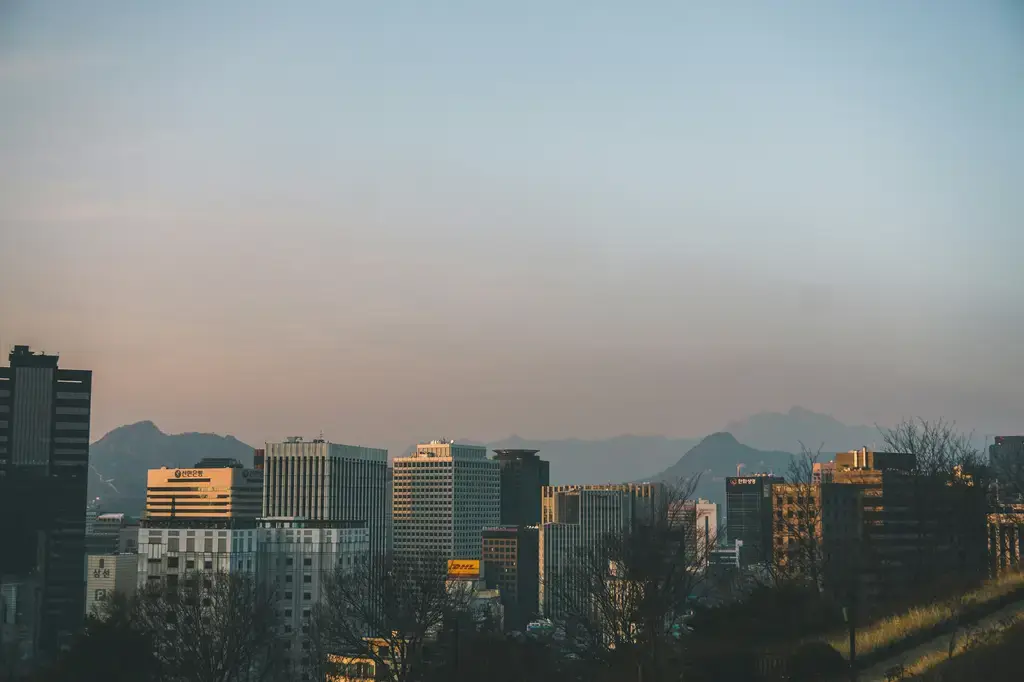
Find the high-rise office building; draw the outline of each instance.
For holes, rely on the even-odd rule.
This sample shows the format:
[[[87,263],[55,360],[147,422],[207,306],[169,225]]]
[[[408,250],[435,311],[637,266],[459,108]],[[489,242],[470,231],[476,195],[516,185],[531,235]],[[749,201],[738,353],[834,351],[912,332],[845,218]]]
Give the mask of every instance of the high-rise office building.
[[[147,483],[145,519],[150,527],[157,521],[173,523],[186,520],[212,520],[238,518],[255,519],[261,514],[263,489],[263,473],[253,469],[245,469],[235,460],[202,460],[192,468],[172,468],[150,469],[147,474]]]
[[[313,521],[365,523],[369,536],[370,556],[380,556],[386,551],[387,513],[386,487],[387,467],[387,449],[333,443],[320,438],[305,442],[301,437],[290,437],[285,442],[265,444],[263,503],[263,518],[298,518]]]
[[[688,561],[690,568],[707,568],[710,558],[710,553],[718,544],[718,505],[705,499],[672,501],[668,509],[670,526],[684,530],[684,542]]]
[[[393,508],[393,476],[394,472],[392,467],[388,466],[386,474],[386,497],[387,510],[385,522],[386,532],[386,551],[391,554],[394,550]]]
[[[524,631],[527,624],[539,614],[539,527],[519,525],[483,529],[482,546],[482,560],[485,566],[485,575],[488,586],[498,588],[504,609],[504,620],[506,629]]]
[[[569,591],[574,583],[571,573],[574,567],[579,565],[579,553],[595,547],[606,535],[626,532],[635,524],[636,496],[637,490],[624,486],[570,486],[548,487],[544,489],[545,515],[546,521],[539,529],[539,609],[549,618],[556,618],[563,614],[563,600],[574,597]],[[646,505],[640,505],[641,514],[647,511]]]
[[[486,457],[486,449],[481,446],[468,445],[443,440],[418,445],[413,455],[394,459],[393,465],[393,526],[395,555],[437,552],[451,559],[480,559],[483,528],[497,526],[500,518],[500,480],[498,463]]]
[[[983,578],[988,571],[987,489],[976,485],[968,475],[952,482],[947,476],[933,476],[915,472],[915,456],[910,453],[889,453],[861,450],[837,454],[833,482],[821,485],[822,546],[827,587],[844,594],[853,586],[862,600],[897,600],[939,578],[969,581]]]
[[[263,471],[265,462],[265,449],[261,448],[257,449],[254,449],[253,462],[253,468],[260,471]]]
[[[659,515],[668,515],[666,486],[659,482],[640,483],[546,486],[541,491],[541,523],[557,522],[560,517],[558,505],[567,503],[581,490],[608,491],[620,491],[625,493],[629,506],[631,523],[635,525],[653,524]]]
[[[255,572],[256,568],[255,528],[261,509],[263,472],[244,468],[235,459],[206,459],[187,469],[152,469],[147,472],[146,512],[138,532],[137,578],[140,586],[150,582],[164,580],[174,584],[181,575],[191,571]]]
[[[502,526],[527,526],[539,524],[541,519],[541,488],[550,485],[549,462],[537,456],[538,450],[526,449],[497,449],[494,459],[499,463],[501,501],[500,518]]]
[[[773,529],[772,496],[772,484],[785,482],[782,477],[761,473],[744,476],[726,478],[726,522],[728,543],[734,543],[738,540],[743,543],[740,552],[740,562],[742,566],[765,563],[771,560]]]
[[[295,669],[308,669],[311,661],[313,610],[321,600],[325,581],[339,571],[353,570],[368,561],[369,535],[364,522],[316,521],[283,518],[269,519],[261,519],[257,532],[258,576],[263,584],[273,589],[282,628],[281,636],[284,654]]]
[[[10,367],[0,368],[0,536],[5,544],[0,552],[0,575],[13,582],[18,575],[39,586],[40,592],[32,602],[37,608],[38,639],[30,646],[44,656],[52,656],[71,639],[83,622],[85,587],[85,536],[92,372],[58,367],[58,356],[33,353],[28,346],[15,346],[9,355]]]

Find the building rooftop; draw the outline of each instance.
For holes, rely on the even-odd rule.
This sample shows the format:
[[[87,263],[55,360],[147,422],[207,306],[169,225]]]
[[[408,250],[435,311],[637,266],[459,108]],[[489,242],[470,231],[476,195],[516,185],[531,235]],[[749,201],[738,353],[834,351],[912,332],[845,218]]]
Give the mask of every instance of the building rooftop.
[[[9,354],[10,367],[31,367],[56,368],[58,364],[59,356],[33,352],[28,345],[15,345]]]
[[[538,449],[496,449],[492,451],[496,454],[498,459],[528,458],[537,457]]]

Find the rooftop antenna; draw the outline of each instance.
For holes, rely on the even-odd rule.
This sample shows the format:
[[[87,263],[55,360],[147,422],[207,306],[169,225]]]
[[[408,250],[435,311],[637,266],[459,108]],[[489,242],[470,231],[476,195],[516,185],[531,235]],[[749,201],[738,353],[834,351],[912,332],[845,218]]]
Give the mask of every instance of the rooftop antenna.
[[[741,463],[738,463],[736,469],[736,475],[738,478],[741,474],[741,469],[745,467],[745,464]]]

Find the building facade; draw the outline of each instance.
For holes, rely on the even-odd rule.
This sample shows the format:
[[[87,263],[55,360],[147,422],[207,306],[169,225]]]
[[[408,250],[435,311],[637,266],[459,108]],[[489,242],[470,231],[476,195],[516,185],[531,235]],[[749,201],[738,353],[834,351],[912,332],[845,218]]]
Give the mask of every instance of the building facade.
[[[625,498],[629,507],[630,523],[634,526],[654,523],[659,515],[668,515],[668,506],[665,484],[657,482],[643,483],[546,486],[542,488],[541,523],[561,522],[572,509],[579,491],[613,491],[625,493]],[[559,510],[559,505],[570,505],[565,509]]]
[[[147,474],[147,485],[145,519],[151,525],[155,522],[169,522],[219,520],[238,518],[256,519],[261,513],[263,489],[263,473],[256,470],[243,468],[236,462],[216,462],[204,461],[189,469],[175,468],[150,469]]]
[[[122,513],[104,513],[96,516],[92,524],[91,531],[86,534],[86,549],[89,554],[112,554],[120,552],[122,530],[130,524],[130,520]]]
[[[332,443],[321,439],[306,442],[297,436],[280,443],[265,443],[263,502],[263,517],[295,517],[319,522],[364,523],[368,531],[371,555],[379,556],[387,550],[387,512],[388,502],[386,498],[387,450],[383,449]]]
[[[772,500],[771,493],[773,484],[785,482],[783,478],[769,474],[759,473],[746,476],[726,478],[726,527],[728,542],[733,543],[738,540],[742,542],[740,561],[743,567],[755,564],[767,563],[771,558],[773,527]]]
[[[999,498],[1007,502],[1018,502],[1024,493],[1024,436],[997,436],[989,447],[989,463],[998,485]]]
[[[537,526],[541,521],[541,488],[550,485],[549,462],[537,456],[538,450],[524,449],[497,449],[494,458],[498,463],[500,474],[500,493],[501,497],[500,522],[502,526]]]
[[[480,559],[483,528],[498,525],[500,514],[500,480],[498,463],[487,458],[484,447],[439,440],[419,445],[410,457],[396,458],[393,463],[393,522],[394,550],[397,555],[423,553],[438,553],[447,558]]]
[[[710,552],[718,545],[718,505],[705,499],[681,500],[672,502],[668,509],[670,526],[684,530],[684,541],[689,567],[695,569],[706,569],[710,560]]]
[[[258,579],[272,589],[277,601],[277,609],[281,617],[283,646],[293,668],[302,672],[310,667],[312,652],[311,630],[313,609],[322,597],[325,582],[337,573],[356,569],[370,561],[369,532],[364,523],[350,522],[347,527],[340,522],[319,522],[290,518],[265,518],[260,520],[257,532]]]
[[[504,608],[504,618],[506,629],[524,631],[527,624],[539,615],[539,528],[535,526],[520,526],[489,527],[483,530],[482,543],[482,558],[488,585],[499,590]]]
[[[115,593],[131,596],[136,592],[137,582],[138,560],[135,554],[112,554],[91,555],[87,556],[87,570],[85,604],[85,615],[101,615],[103,602]]]
[[[202,522],[192,522],[188,525],[144,527],[140,530],[137,579],[140,588],[147,584],[163,580],[172,585],[177,583],[180,576],[194,571],[255,573],[256,569],[256,536],[255,521],[246,524],[237,522],[225,523],[218,528]]]
[[[986,491],[968,478],[958,480],[915,473],[914,455],[905,453],[872,453],[861,450],[837,455],[833,483],[821,485],[822,531],[826,583],[837,593],[855,591],[858,598],[867,601],[897,601],[940,580],[970,582],[985,576],[989,568]]]
[[[0,368],[0,536],[5,544],[0,556],[0,576],[41,587],[38,598],[30,601],[39,612],[36,616],[38,640],[32,647],[45,657],[51,657],[68,644],[83,622],[85,583],[85,534],[92,378],[91,371],[61,369],[58,356],[33,353],[28,346],[14,346],[9,356],[10,367]]]
[[[544,488],[545,515],[552,520],[541,525],[539,532],[539,609],[547,617],[555,620],[565,613],[565,604],[579,597],[573,590],[573,568],[579,565],[579,553],[594,549],[605,536],[626,532],[634,525],[635,493],[627,486],[561,486]]]

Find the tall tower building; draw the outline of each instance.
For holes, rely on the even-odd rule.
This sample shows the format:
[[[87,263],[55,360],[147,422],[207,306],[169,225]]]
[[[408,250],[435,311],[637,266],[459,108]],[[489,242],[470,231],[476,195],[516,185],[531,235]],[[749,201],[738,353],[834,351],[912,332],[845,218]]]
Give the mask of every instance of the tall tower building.
[[[264,465],[263,518],[291,518],[322,522],[363,522],[369,534],[369,549],[371,557],[385,553],[387,542],[387,449],[338,444],[319,439],[304,441],[298,437],[292,437],[281,443],[266,443]]]
[[[538,457],[538,450],[526,449],[499,449],[494,451],[500,474],[501,503],[500,512],[502,526],[536,525],[541,522],[541,488],[550,485],[549,474],[549,462]]]
[[[81,625],[84,617],[85,579],[85,536],[92,372],[58,368],[58,356],[33,353],[28,346],[15,346],[9,355],[10,367],[0,368],[0,535],[4,544],[0,556],[0,580],[28,576],[41,587],[36,609],[38,640],[31,645],[45,656],[55,654]]]
[[[393,464],[393,520],[394,550],[397,555],[425,552],[439,552],[451,559],[481,559],[482,528],[497,526],[500,518],[500,479],[498,462],[487,458],[485,447],[460,444],[450,441],[436,440],[419,446],[411,456],[394,459]]]
[[[773,530],[772,485],[778,483],[784,483],[784,478],[763,473],[746,476],[726,478],[726,519],[728,543],[733,544],[738,540],[743,543],[740,553],[740,562],[742,566],[767,562],[771,559]]]
[[[548,618],[556,618],[562,615],[561,603],[574,583],[571,573],[574,567],[579,565],[578,553],[593,547],[605,536],[628,531],[634,525],[634,493],[628,485],[610,486],[570,486],[548,487],[544,488],[545,520],[539,531],[539,608]]]

